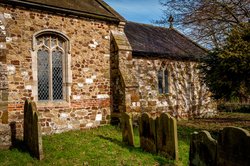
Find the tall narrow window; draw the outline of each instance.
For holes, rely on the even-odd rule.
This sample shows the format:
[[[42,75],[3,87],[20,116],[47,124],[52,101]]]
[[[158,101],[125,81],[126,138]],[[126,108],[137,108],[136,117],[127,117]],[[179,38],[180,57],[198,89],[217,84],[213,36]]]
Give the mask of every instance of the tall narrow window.
[[[169,92],[168,85],[169,87],[168,82],[168,72],[166,69],[164,72],[164,93],[167,93],[165,94],[169,93]]]
[[[62,100],[63,98],[63,73],[65,73],[63,66],[63,60],[65,53],[65,42],[60,36],[52,35],[42,35],[37,38],[37,44],[38,48],[37,55],[37,66],[38,88],[38,100]]]
[[[158,89],[160,94],[165,94],[169,93],[169,89],[168,85],[169,87],[168,83],[169,85],[168,80],[168,71],[166,70],[160,69],[158,72]]]
[[[159,71],[158,72],[158,85],[159,93],[163,93],[163,71],[161,70]]]
[[[44,46],[42,49],[38,51],[37,55],[38,69],[38,99],[41,100],[49,100],[49,52]]]

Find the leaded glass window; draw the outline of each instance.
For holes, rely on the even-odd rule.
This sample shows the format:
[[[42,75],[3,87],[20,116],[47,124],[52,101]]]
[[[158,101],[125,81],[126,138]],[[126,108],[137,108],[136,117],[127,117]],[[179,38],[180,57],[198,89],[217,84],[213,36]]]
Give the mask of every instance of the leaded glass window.
[[[37,41],[38,50],[37,53],[37,62],[38,92],[38,100],[62,100],[63,98],[63,75],[64,71],[63,66],[63,60],[65,52],[65,42],[61,37],[54,35],[42,35],[44,36],[39,36],[36,41]]]
[[[167,93],[165,94],[169,93],[169,92],[168,88],[169,90],[168,85],[169,87],[168,83],[169,85],[168,80],[168,72],[166,69],[164,72],[164,93]]]
[[[49,100],[49,51],[47,49],[43,48],[43,49],[38,51],[37,55],[38,69],[38,99],[41,100]]]
[[[163,93],[163,72],[161,69],[158,73],[158,85],[159,93]]]
[[[166,70],[160,69],[158,72],[158,90],[160,94],[166,93],[165,94],[169,93],[169,89],[168,85],[169,87],[168,75],[168,71]]]

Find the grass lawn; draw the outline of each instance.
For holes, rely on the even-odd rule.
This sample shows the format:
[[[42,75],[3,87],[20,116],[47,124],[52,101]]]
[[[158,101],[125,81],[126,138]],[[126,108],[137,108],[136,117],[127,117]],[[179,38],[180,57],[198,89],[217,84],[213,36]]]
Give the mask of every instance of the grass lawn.
[[[75,165],[106,166],[124,166],[122,165],[133,166],[141,165],[143,166],[166,165],[174,165],[174,162],[163,157],[155,155],[142,151],[139,147],[139,141],[138,132],[136,132],[135,137],[136,147],[129,147],[122,143],[122,138],[120,129],[110,125],[85,131],[74,131],[47,136],[43,136],[43,144],[45,159],[41,161],[32,158],[21,144],[18,146],[10,150],[0,150],[0,166],[9,165]],[[206,129],[215,133],[224,126],[230,126],[234,125],[250,130],[250,114],[242,114],[228,113],[226,114],[222,114],[214,118],[204,119],[198,119],[186,121],[178,121],[179,155],[179,160],[176,165],[184,166],[188,165],[189,137],[191,132]]]

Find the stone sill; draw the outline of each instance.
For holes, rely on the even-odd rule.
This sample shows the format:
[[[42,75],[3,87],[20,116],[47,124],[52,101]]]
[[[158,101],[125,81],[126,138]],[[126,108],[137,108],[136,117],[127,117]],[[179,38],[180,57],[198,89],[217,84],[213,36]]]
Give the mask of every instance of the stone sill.
[[[66,108],[70,106],[70,103],[66,101],[38,101],[36,102],[38,109],[40,109],[46,107],[46,108],[53,107],[62,108]]]

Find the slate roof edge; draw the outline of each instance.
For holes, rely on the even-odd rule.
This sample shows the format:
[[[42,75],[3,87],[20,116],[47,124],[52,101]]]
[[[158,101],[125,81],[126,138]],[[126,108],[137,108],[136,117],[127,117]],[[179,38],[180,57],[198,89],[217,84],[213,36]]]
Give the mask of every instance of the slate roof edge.
[[[124,21],[125,19],[117,13],[106,4],[105,4],[99,0],[98,1],[104,8],[113,14],[114,14],[114,17],[107,16],[99,14],[87,12],[80,11],[68,9],[65,8],[52,6],[38,3],[33,2],[29,2],[20,0],[3,0],[5,1],[0,0],[0,3],[12,5],[28,7],[32,7],[36,9],[46,9],[46,11],[49,11],[54,13],[57,12],[62,14],[73,15],[82,17],[95,18],[97,19],[109,21],[116,22]]]
[[[118,18],[120,19],[120,21],[126,22],[126,19],[117,12],[110,6],[105,2],[102,0],[95,0],[98,2],[107,10]]]
[[[132,50],[132,53],[133,57],[144,58],[149,58],[153,59],[158,58],[174,60],[192,61],[198,62],[203,60],[204,59],[206,58],[203,56],[196,57],[193,55],[186,56],[180,55],[173,55],[165,53],[153,52],[145,52],[136,50]]]
[[[184,38],[185,38],[201,49],[205,51],[207,54],[209,51],[209,50],[203,47],[193,40],[183,34],[174,28],[169,28],[167,29],[173,30],[177,33]]]

